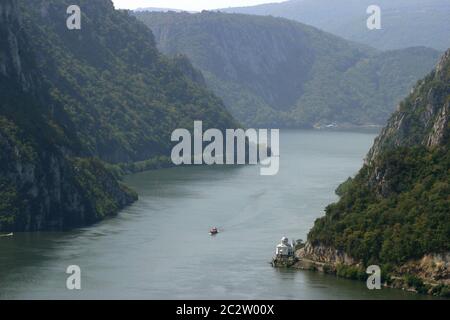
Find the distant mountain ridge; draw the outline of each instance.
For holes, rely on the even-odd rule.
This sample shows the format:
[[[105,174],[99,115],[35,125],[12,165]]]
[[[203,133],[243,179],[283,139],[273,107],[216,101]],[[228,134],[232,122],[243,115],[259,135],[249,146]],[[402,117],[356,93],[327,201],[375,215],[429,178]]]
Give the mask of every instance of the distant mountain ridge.
[[[417,81],[436,65],[439,55],[438,51],[422,47],[384,52],[360,45],[296,22],[279,18],[211,12],[206,11],[198,14],[143,12],[134,14],[152,29],[159,48],[168,55],[186,55],[203,73],[209,87],[224,100],[232,115],[247,126],[304,127],[322,126],[335,123],[340,126],[383,125],[397,105]]]
[[[133,11],[140,12],[170,12],[168,11],[175,12],[186,12],[193,13],[196,11],[191,11],[187,10],[170,8],[149,7],[148,7],[141,7],[136,9]]]
[[[280,3],[273,3],[247,7],[218,9],[222,12],[267,15],[287,18],[311,25],[323,30],[350,40],[366,44],[379,49],[386,50],[401,49],[416,46],[424,46],[443,51],[450,47],[450,20],[448,16],[450,9],[450,2],[446,0],[380,0],[376,1],[368,0],[292,0]],[[370,5],[378,5],[381,9],[382,30],[369,30],[365,24],[369,16],[366,11]]]

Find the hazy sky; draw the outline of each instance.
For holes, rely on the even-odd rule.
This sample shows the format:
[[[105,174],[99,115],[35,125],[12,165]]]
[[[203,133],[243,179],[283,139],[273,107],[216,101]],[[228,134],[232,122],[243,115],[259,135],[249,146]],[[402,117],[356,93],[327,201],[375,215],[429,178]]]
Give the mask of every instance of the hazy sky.
[[[189,11],[198,11],[205,10],[241,6],[248,6],[265,3],[282,2],[286,0],[113,0],[114,4],[117,9],[135,9],[139,7],[151,7],[168,8],[181,9]]]

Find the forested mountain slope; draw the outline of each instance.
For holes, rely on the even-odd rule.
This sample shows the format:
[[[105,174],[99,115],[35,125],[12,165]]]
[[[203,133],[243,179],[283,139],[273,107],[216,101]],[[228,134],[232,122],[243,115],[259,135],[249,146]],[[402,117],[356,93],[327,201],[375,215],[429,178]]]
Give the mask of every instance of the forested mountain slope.
[[[326,208],[326,216],[317,220],[308,237],[309,244],[305,251],[307,256],[334,263],[345,261],[341,259],[345,254],[363,265],[382,264],[387,272],[392,271],[402,274],[417,276],[425,281],[449,286],[450,277],[450,147],[449,143],[450,85],[450,50],[445,54],[435,70],[419,83],[414,90],[401,104],[398,111],[393,115],[370,151],[364,166],[354,179],[348,181],[339,188],[340,201]],[[432,289],[416,281],[415,285],[419,290]],[[450,294],[447,287],[446,294]]]
[[[225,110],[221,101],[205,88],[203,80],[186,59],[169,60],[159,53],[148,29],[126,12],[115,11],[110,0],[76,1],[82,12],[82,30],[69,30],[66,26],[66,9],[74,1],[38,0],[3,0],[0,6],[0,231],[61,230],[93,223],[119,210],[136,199],[136,195],[121,184],[106,167],[107,163],[132,162],[170,155],[170,132],[179,127],[191,128],[194,120],[203,120],[209,125],[220,128],[233,126],[235,122]]]
[[[30,46],[34,48],[39,69],[43,70],[44,79],[52,86],[52,97],[63,106],[77,129],[77,134],[89,153],[109,162],[141,161],[156,156],[169,154],[171,132],[178,127],[193,127],[193,119],[202,119],[206,125],[221,128],[230,127],[235,123],[223,107],[222,102],[200,84],[193,81],[186,75],[180,65],[160,54],[157,49],[151,31],[127,12],[114,10],[112,2],[108,0],[92,1],[78,0],[82,13],[82,23],[81,30],[67,30],[64,15],[66,8],[73,2],[56,0],[46,1],[22,0],[23,10],[26,14],[24,21],[26,30],[30,36]],[[189,60],[182,60],[188,65]]]
[[[225,101],[228,108],[235,118],[249,126],[302,127],[323,126],[334,122],[342,126],[369,125],[383,125],[397,105],[419,79],[435,66],[439,56],[438,51],[421,47],[385,52],[362,46],[299,23],[279,18],[208,12],[195,14],[170,12],[166,13],[140,12],[134,14],[152,29],[160,49],[169,55],[186,54],[203,73],[210,88]]]

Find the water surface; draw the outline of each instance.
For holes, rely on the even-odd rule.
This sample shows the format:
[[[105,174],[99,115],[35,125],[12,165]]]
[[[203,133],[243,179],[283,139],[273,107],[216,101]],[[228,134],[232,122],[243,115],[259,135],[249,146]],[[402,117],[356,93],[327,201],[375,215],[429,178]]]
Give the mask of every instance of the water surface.
[[[335,188],[360,168],[364,157],[373,142],[375,134],[360,132],[293,131],[281,131],[281,161],[279,175],[271,177],[260,177],[258,167],[196,167],[176,168],[142,173],[126,177],[126,183],[139,192],[140,200],[113,218],[93,226],[66,233],[17,234],[12,238],[0,238],[0,298],[63,299],[346,299],[417,299],[426,297],[394,290],[369,291],[363,283],[307,271],[279,270],[272,268],[269,263],[276,245],[282,236],[304,240],[315,219],[321,216],[326,205],[336,200]],[[82,270],[82,291],[68,291],[65,286],[66,278],[65,269],[70,265],[79,265]],[[207,230],[217,225],[223,232],[212,238]]]

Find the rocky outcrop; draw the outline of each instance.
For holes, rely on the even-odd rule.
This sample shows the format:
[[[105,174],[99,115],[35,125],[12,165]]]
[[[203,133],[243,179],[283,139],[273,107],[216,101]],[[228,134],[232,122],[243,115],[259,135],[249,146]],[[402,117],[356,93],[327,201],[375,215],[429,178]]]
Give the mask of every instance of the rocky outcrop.
[[[385,162],[379,161],[382,153],[400,148],[412,148],[421,146],[430,150],[442,147],[447,144],[449,136],[449,125],[450,101],[447,97],[450,79],[448,72],[450,68],[450,49],[443,56],[434,71],[425,79],[420,81],[409,97],[401,103],[397,112],[393,114],[386,127],[384,128],[366,157],[365,164],[370,168],[368,172],[368,182],[377,193],[385,197],[393,192],[392,181],[397,178],[392,173],[392,168]],[[430,87],[431,80],[441,84]]]
[[[388,274],[381,274],[384,281],[384,286],[388,287],[429,294],[447,296],[450,291],[450,252],[437,254],[436,253],[424,255],[421,259],[413,259],[399,266],[394,267]],[[363,263],[351,257],[341,250],[337,250],[331,247],[320,245],[314,246],[307,242],[304,247],[296,251],[295,255],[296,259],[295,263],[285,266],[303,270],[310,270],[333,274],[354,279],[364,279],[367,275],[361,276],[365,274],[365,267]],[[357,271],[352,274],[341,270],[348,270]]]
[[[276,268],[289,268],[295,265],[298,261],[297,257],[293,256],[277,256],[273,258],[271,262],[271,265]]]
[[[341,250],[337,250],[330,247],[320,245],[314,246],[307,242],[304,247],[300,249],[296,252],[296,255],[300,260],[305,259],[321,263],[335,266],[339,264],[354,265],[360,264]]]
[[[428,254],[424,256],[420,259],[414,260],[409,261],[398,268],[398,274],[411,274],[416,275],[424,281],[429,283],[436,284],[442,284],[450,286],[450,252],[445,253],[437,254]]]
[[[430,86],[430,81],[441,81],[448,84],[450,77],[449,73],[450,65],[450,49],[442,57],[433,72],[425,79],[419,82],[410,95],[399,107],[397,112],[392,116],[388,123],[377,138],[366,159],[366,163],[370,164],[374,162],[383,150],[390,149],[402,146],[403,147],[422,145],[431,148],[444,145],[447,141],[448,137],[448,128],[450,109],[450,101],[446,99],[445,88]]]

